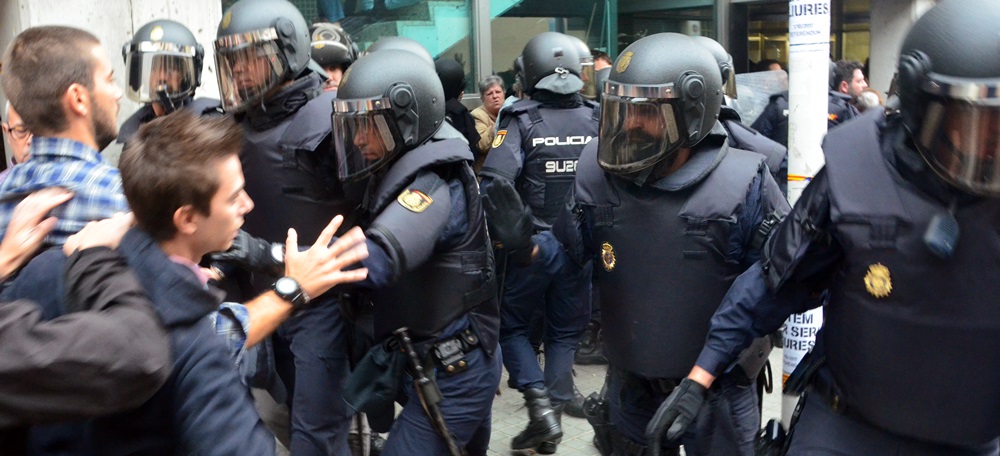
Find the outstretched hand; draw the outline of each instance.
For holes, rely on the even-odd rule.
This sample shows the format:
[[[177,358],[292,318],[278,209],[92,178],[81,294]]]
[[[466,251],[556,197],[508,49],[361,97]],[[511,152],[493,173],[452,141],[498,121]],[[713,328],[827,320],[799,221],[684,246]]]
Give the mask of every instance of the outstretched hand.
[[[647,426],[646,435],[650,455],[659,455],[661,451],[661,446],[664,441],[673,442],[680,438],[696,418],[703,403],[706,395],[706,388],[697,382],[689,378],[685,378],[680,383],[660,406]]]
[[[366,239],[361,229],[357,227],[353,228],[331,244],[334,234],[343,222],[343,217],[339,215],[332,219],[330,223],[321,233],[315,242],[308,250],[300,252],[295,229],[289,229],[286,241],[285,266],[285,275],[295,279],[306,294],[311,297],[317,297],[336,285],[364,280],[367,276],[367,268],[347,270],[343,269],[356,264],[368,256],[368,251],[365,243]]]
[[[5,278],[25,264],[41,246],[45,238],[55,226],[57,221],[56,217],[46,217],[51,210],[72,198],[74,194],[68,190],[57,187],[51,187],[34,192],[22,200],[15,208],[0,246],[0,279]]]

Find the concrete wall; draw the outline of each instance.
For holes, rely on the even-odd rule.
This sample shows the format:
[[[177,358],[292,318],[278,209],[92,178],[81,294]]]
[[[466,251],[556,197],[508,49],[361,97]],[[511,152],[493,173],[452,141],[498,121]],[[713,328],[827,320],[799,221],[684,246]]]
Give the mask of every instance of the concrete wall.
[[[213,44],[222,13],[220,0],[0,0],[0,46],[4,50],[20,31],[31,26],[44,25],[65,25],[84,29],[96,35],[101,41],[111,58],[119,83],[124,86],[125,69],[121,53],[122,45],[131,39],[135,29],[154,19],[171,19],[184,24],[193,32],[206,51],[206,60],[202,76],[202,86],[198,90],[196,97],[218,97]],[[137,104],[123,96],[118,121],[122,122],[138,108]],[[104,153],[115,162],[119,152],[113,145]],[[0,93],[0,110],[6,98]]]
[[[869,82],[870,86],[884,93],[889,89],[893,77],[896,71],[900,47],[907,32],[921,15],[936,4],[936,0],[873,0],[871,5],[870,26],[871,34]]]

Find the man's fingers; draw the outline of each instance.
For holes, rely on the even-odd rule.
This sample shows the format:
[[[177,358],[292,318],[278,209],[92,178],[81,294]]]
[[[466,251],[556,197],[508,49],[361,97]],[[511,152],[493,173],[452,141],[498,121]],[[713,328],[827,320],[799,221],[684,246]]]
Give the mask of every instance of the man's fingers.
[[[357,269],[351,270],[341,272],[341,283],[357,282],[363,280],[367,277],[368,268],[361,268]]]
[[[332,269],[341,270],[362,260],[368,257],[368,251],[366,243],[355,244],[353,248],[335,258],[331,265]]]
[[[340,255],[345,251],[364,241],[365,237],[362,230],[358,227],[354,227],[334,242],[330,247],[330,253],[335,257]]]
[[[286,257],[291,254],[295,254],[298,252],[298,248],[297,233],[294,228],[289,228],[286,239]]]
[[[329,247],[334,235],[339,228],[343,221],[343,216],[337,214],[322,231],[314,244],[316,246]]]

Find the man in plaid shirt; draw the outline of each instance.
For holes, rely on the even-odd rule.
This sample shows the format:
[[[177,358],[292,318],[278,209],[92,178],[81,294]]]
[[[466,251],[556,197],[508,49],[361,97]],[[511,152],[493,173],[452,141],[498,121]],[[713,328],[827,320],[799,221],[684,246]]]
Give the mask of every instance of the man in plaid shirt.
[[[112,65],[106,52],[95,37],[89,33],[64,27],[39,27],[23,32],[36,37],[19,40],[7,51],[2,82],[4,92],[22,118],[26,127],[35,135],[31,148],[32,160],[12,168],[0,186],[0,237],[4,233],[15,206],[30,193],[46,187],[64,187],[76,193],[74,198],[51,213],[60,220],[47,239],[48,244],[62,245],[68,237],[83,228],[87,222],[103,219],[128,209],[122,190],[120,176],[116,168],[103,160],[99,152],[117,137],[117,117],[122,90],[116,83]]]

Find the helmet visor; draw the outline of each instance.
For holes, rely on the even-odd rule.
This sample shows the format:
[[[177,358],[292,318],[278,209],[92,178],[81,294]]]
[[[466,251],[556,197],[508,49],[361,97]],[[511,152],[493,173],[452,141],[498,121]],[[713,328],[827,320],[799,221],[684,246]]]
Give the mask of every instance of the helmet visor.
[[[222,106],[225,111],[242,111],[263,99],[267,92],[284,80],[287,73],[276,38],[278,38],[273,28],[249,33],[225,36],[216,41],[216,57]]]
[[[925,159],[944,179],[961,189],[974,194],[995,197],[1000,196],[1000,101],[996,98],[981,99],[977,101],[944,97],[934,97],[928,103],[917,140],[918,147]]]
[[[355,181],[366,177],[391,161],[402,150],[403,142],[386,99],[372,99],[370,100],[335,100],[332,119],[334,145],[338,160],[338,176],[345,181]]]
[[[603,95],[598,148],[598,163],[606,171],[618,174],[628,174],[648,168],[678,150],[686,139],[682,133],[686,131],[677,98],[672,97],[672,86],[640,87],[638,91],[622,90],[619,84],[608,81]],[[655,95],[655,98],[628,95]]]
[[[125,59],[127,79],[126,94],[129,99],[141,103],[148,103],[160,101],[165,97],[171,100],[178,100],[193,94],[196,87],[196,78],[194,61],[195,51],[192,46],[177,46],[170,43],[152,42],[144,42],[130,46]]]
[[[597,93],[596,78],[593,59],[581,59],[581,75],[580,77],[583,82],[583,87],[580,91],[583,97],[593,100],[597,98]]]

